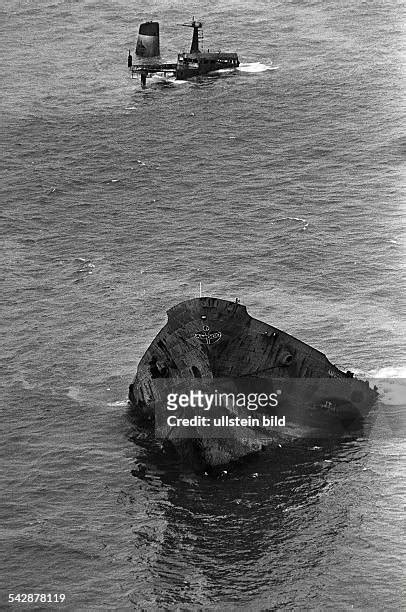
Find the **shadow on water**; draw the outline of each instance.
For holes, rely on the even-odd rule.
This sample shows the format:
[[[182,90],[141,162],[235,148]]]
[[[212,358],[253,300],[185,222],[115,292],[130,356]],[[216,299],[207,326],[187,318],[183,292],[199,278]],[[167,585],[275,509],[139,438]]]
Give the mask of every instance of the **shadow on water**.
[[[330,496],[331,483],[330,472],[332,468],[349,469],[347,464],[362,459],[366,451],[361,438],[347,436],[345,440],[326,441],[300,440],[286,446],[266,450],[220,471],[215,475],[198,475],[179,463],[175,455],[164,451],[156,440],[134,428],[130,437],[144,449],[144,470],[133,473],[153,488],[159,483],[167,492],[165,502],[157,501],[161,514],[161,534],[153,556],[149,556],[148,566],[153,579],[142,603],[143,607],[173,605],[216,607],[221,602],[222,609],[255,602],[257,609],[272,609],[273,604],[288,605],[290,596],[289,584],[299,585],[304,567],[317,572],[331,543],[347,528],[349,511],[345,504],[336,503]],[[140,605],[135,590],[130,599]]]

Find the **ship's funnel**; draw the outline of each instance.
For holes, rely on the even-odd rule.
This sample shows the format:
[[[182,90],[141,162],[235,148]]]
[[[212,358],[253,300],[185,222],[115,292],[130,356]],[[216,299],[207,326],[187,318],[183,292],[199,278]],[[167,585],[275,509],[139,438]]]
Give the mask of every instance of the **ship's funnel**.
[[[146,58],[158,56],[160,54],[159,43],[159,23],[151,21],[140,25],[136,48],[136,54],[137,56]]]

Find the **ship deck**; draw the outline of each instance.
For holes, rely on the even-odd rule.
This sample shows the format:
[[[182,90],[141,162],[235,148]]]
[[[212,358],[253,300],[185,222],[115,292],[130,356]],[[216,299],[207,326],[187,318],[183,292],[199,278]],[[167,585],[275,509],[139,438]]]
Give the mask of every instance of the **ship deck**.
[[[137,75],[144,73],[172,72],[176,70],[178,64],[174,63],[142,63],[144,64],[139,64],[132,66],[131,70],[132,72],[132,76]]]

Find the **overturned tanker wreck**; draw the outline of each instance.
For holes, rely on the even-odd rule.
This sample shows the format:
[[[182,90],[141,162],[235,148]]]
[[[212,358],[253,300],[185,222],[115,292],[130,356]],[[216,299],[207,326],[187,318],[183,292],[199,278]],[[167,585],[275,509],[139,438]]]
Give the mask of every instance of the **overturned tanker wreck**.
[[[227,53],[219,51],[214,52],[200,50],[203,37],[202,23],[193,19],[192,23],[182,25],[193,29],[192,41],[189,53],[178,53],[177,63],[166,63],[160,61],[159,22],[148,22],[140,25],[135,53],[138,60],[133,65],[133,57],[129,50],[128,61],[128,68],[130,69],[132,78],[140,77],[142,88],[146,86],[147,79],[154,75],[171,76],[178,80],[184,80],[209,74],[224,69],[233,69],[239,67],[238,53]]]
[[[181,457],[198,468],[217,467],[268,447],[280,445],[299,438],[322,438],[341,437],[363,421],[377,397],[377,390],[370,388],[368,382],[356,378],[350,371],[344,372],[331,363],[324,354],[279,329],[251,317],[241,303],[209,297],[202,297],[185,301],[167,310],[168,322],[158,334],[140,361],[136,375],[129,389],[129,397],[134,415],[148,427],[155,427],[155,435],[176,448]]]

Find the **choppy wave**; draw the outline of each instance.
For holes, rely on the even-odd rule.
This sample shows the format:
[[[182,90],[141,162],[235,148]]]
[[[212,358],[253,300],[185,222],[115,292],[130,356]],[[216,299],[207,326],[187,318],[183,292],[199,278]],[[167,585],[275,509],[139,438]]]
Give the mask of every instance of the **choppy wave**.
[[[168,307],[198,294],[199,280],[211,295],[243,301],[252,315],[286,330],[352,371],[356,364],[379,391],[378,412],[385,427],[398,436],[404,412],[403,368],[395,367],[402,352],[400,333],[400,232],[402,144],[393,135],[402,132],[403,81],[396,67],[402,38],[394,22],[399,2],[339,3],[332,0],[273,4],[240,2],[230,25],[230,5],[216,3],[216,20],[225,36],[218,41],[247,59],[232,77],[203,79],[204,85],[167,78],[148,79],[146,91],[128,77],[126,66],[127,38],[136,36],[134,18],[122,2],[23,2],[8,0],[7,25],[1,40],[5,151],[2,217],[9,238],[3,255],[5,276],[1,294],[7,305],[4,429],[2,484],[7,528],[5,584],[34,588],[42,578],[66,592],[71,609],[128,609],[130,592],[134,609],[223,609],[229,607],[249,609],[336,609],[338,600],[344,609],[401,609],[398,545],[400,534],[403,443],[370,444],[368,439],[351,441],[332,449],[313,439],[309,449],[278,447],[215,479],[189,476],[188,466],[178,467],[151,436],[131,430],[125,397],[139,360],[165,321]],[[162,37],[162,52],[177,53],[183,29],[167,27]],[[174,2],[160,2],[161,24],[176,24],[181,16]],[[93,63],[88,54],[103,40],[102,61]],[[54,24],[58,43],[50,48],[49,25]],[[147,479],[135,468],[134,462],[146,463]],[[30,62],[21,61],[21,39]],[[384,50],[376,61],[376,40]],[[21,532],[29,524],[38,535]]]
[[[272,223],[277,223],[287,221],[293,221],[298,222],[302,224],[301,230],[306,230],[309,225],[309,223],[306,219],[299,217],[293,217],[287,216],[289,217],[284,217],[275,219]]]

